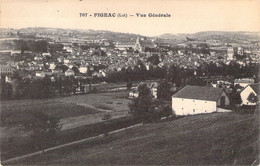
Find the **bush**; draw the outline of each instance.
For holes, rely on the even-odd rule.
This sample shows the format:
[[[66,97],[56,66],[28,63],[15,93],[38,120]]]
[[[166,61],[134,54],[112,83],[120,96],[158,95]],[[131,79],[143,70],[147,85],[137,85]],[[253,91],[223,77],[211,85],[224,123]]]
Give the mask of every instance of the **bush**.
[[[111,114],[110,113],[106,113],[106,115],[105,113],[102,119],[103,120],[108,120],[112,118]]]

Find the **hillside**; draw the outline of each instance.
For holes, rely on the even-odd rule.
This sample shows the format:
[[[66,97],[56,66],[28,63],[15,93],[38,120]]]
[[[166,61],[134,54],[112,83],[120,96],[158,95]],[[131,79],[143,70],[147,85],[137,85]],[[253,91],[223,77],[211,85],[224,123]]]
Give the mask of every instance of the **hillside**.
[[[157,38],[159,38],[167,40],[186,41],[186,37],[189,37],[200,41],[209,40],[218,40],[226,42],[233,42],[237,41],[250,40],[259,41],[260,39],[260,32],[243,32],[245,31],[237,32],[219,31],[201,31],[203,32],[199,32],[191,34],[163,34],[159,36],[154,37]]]
[[[78,145],[65,148],[55,152],[45,153],[44,155],[27,159],[19,163],[23,165],[46,165],[44,164],[61,165],[65,164],[74,165],[106,165],[110,164],[115,165],[188,165],[228,164],[244,164],[248,165],[254,162],[257,157],[258,141],[258,116],[250,114],[224,113],[213,113],[213,114],[190,116],[171,121],[149,124],[131,129],[107,136],[107,137],[94,140]]]

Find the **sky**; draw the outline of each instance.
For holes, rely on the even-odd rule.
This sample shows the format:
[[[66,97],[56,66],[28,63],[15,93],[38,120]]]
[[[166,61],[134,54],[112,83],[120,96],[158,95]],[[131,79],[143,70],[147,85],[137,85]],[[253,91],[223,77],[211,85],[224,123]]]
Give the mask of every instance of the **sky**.
[[[0,28],[15,28],[38,27],[68,28],[75,29],[83,29],[106,30],[118,32],[132,33],[150,36],[154,36],[167,33],[193,33],[201,31],[260,31],[260,0],[173,0],[121,0],[102,0],[98,1],[90,0],[0,0]],[[89,15],[95,13],[116,13],[127,14],[128,18],[120,17],[111,18],[89,17]],[[140,18],[136,16],[136,13],[149,14],[149,13],[164,14],[168,13],[172,17],[148,17]],[[80,17],[80,13],[88,13],[88,17]],[[135,15],[131,17],[128,15]]]

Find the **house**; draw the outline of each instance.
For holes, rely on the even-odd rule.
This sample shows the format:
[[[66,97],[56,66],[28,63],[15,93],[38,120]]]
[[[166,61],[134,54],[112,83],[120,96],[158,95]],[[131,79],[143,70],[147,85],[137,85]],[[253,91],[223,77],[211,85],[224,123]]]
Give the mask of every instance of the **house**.
[[[43,57],[39,55],[38,55],[34,57],[34,60],[39,61],[43,60]]]
[[[12,73],[16,70],[14,68],[9,65],[0,65],[0,72],[1,76],[3,74],[7,75],[5,74],[14,74]]]
[[[63,63],[64,59],[64,58],[65,57],[61,56],[57,58],[58,62]]]
[[[232,47],[228,47],[227,50],[227,60],[230,61],[234,59],[234,48]]]
[[[214,87],[217,88],[230,88],[232,84],[233,83],[231,83],[227,81],[221,80],[216,80],[218,81],[214,81],[210,84]]]
[[[139,35],[138,37],[135,44],[134,49],[136,51],[143,52],[146,50],[144,49],[151,48],[155,48],[155,46],[152,42],[151,40],[146,39],[142,38],[140,39]]]
[[[44,72],[42,71],[36,71],[35,76],[38,77],[42,77],[42,78],[46,76]]]
[[[154,82],[152,83],[151,83],[150,87],[152,95],[153,95],[153,97],[157,99],[158,96],[157,96],[159,84],[160,83]]]
[[[247,85],[241,92],[240,94],[242,102],[241,105],[254,106],[257,104],[257,97],[259,94],[259,86],[260,84],[258,83],[255,84]],[[255,102],[252,102],[252,100],[255,100]],[[251,100],[251,102],[249,98],[253,99]]]
[[[49,70],[50,69],[52,70],[56,68],[56,63],[55,62],[51,62],[49,66]]]
[[[65,72],[65,76],[75,76],[75,72],[73,70],[69,69],[66,71]]]
[[[21,54],[23,52],[20,50],[11,50],[11,56],[15,55],[16,54]]]
[[[239,85],[244,88],[245,87],[254,83],[254,79],[248,78],[243,78],[241,79],[235,79],[234,82],[234,86],[238,84]]]
[[[51,57],[51,54],[48,52],[44,53],[42,53],[42,56],[45,57]]]
[[[172,108],[173,112],[177,115],[190,115],[194,114],[211,113],[219,110],[217,109],[219,108],[225,108],[229,106],[230,102],[230,100],[227,94],[223,88],[206,87],[200,86],[186,86],[178,92],[172,96]]]
[[[139,92],[138,92],[137,88],[133,88],[129,93],[129,98],[137,98],[139,96]]]
[[[79,72],[82,73],[87,73],[88,71],[88,65],[81,65],[79,68]]]

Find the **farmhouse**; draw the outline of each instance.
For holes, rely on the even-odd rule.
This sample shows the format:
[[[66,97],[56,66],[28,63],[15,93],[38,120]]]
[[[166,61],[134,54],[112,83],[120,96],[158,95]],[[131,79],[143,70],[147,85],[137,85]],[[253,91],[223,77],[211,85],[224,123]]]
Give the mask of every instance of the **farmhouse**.
[[[240,94],[242,102],[241,105],[248,105],[253,106],[257,104],[257,97],[259,94],[259,86],[260,84],[259,83],[255,83],[257,84],[248,85],[242,90]]]
[[[206,87],[198,86],[185,86],[184,88],[172,96],[172,108],[173,112],[177,115],[190,115],[194,114],[211,113],[217,111],[219,107],[224,108],[229,106],[230,102],[229,98],[227,94],[223,88]]]
[[[247,87],[245,86],[250,85],[254,83],[254,79],[248,78],[243,78],[241,79],[235,79],[234,82],[234,86],[238,84],[239,85],[242,87]]]

